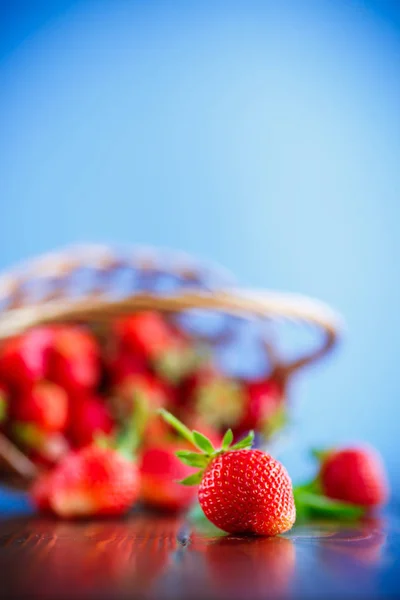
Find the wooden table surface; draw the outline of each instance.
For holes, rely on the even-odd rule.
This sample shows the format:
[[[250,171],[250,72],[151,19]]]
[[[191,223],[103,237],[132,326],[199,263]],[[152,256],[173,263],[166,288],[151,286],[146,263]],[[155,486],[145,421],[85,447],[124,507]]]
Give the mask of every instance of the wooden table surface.
[[[66,522],[37,517],[31,514],[12,516],[0,520],[0,597],[53,599],[62,598],[91,598],[189,599],[306,598],[392,598],[400,596],[398,549],[400,529],[395,520],[377,520],[355,526],[320,523],[296,526],[290,533],[278,538],[261,538],[220,536],[201,525],[189,526],[183,517],[138,513],[124,519],[83,522]]]

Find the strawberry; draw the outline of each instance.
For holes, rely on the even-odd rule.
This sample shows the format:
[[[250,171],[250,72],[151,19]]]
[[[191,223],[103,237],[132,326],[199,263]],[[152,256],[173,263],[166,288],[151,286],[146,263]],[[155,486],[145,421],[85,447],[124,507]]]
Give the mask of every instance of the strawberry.
[[[121,344],[122,348],[125,348],[134,353],[150,359],[154,358],[161,353],[167,350],[171,341],[171,333],[164,319],[157,312],[145,311],[118,320],[116,324],[116,331],[117,339]]]
[[[380,456],[372,448],[362,447],[350,447],[318,454],[322,459],[319,476],[319,480],[323,491],[328,497],[366,507],[373,507],[383,504],[388,498],[388,487],[386,475]]]
[[[63,518],[109,515],[120,515],[126,513],[137,499],[139,488],[137,467],[133,461],[115,449],[92,445],[68,454],[56,467],[50,475],[45,474],[32,489],[32,497],[38,509],[49,508],[57,515]]]
[[[149,311],[145,311],[120,319],[116,325],[117,343],[121,344],[121,348],[127,350],[137,356],[144,357],[153,367],[159,376],[173,383],[180,381],[183,377],[194,368],[200,358],[188,339],[178,332],[171,328],[160,313]]]
[[[182,481],[186,486],[199,484],[198,493],[199,503],[206,517],[217,527],[229,533],[249,533],[274,536],[289,530],[294,524],[296,514],[291,480],[284,466],[270,455],[258,450],[250,449],[254,435],[252,431],[245,439],[231,446],[234,434],[229,429],[225,435],[220,449],[215,449],[208,438],[196,431],[192,432],[170,413],[162,409],[161,413],[168,422],[201,452],[180,451],[177,454],[182,461],[190,466],[198,466],[200,470]]]
[[[23,393],[17,398],[16,397],[11,407],[11,414],[14,424],[18,425],[31,424],[40,431],[45,432],[59,432],[66,428],[68,417],[68,398],[66,393],[60,386],[48,381],[41,381],[33,385],[30,390]]]
[[[245,408],[240,421],[234,429],[235,439],[240,439],[241,436],[249,431],[254,429],[261,433],[262,436],[269,437],[283,426],[286,421],[286,413],[284,403],[284,396],[280,385],[272,379],[263,379],[261,380],[243,382],[243,392],[246,397],[245,404]]]
[[[85,395],[78,398],[71,408],[71,417],[68,432],[70,438],[74,446],[79,448],[92,443],[98,434],[108,434],[112,432],[114,425],[114,421],[108,408],[102,399],[92,395]]]
[[[196,496],[196,490],[191,487],[186,487],[179,484],[178,480],[186,477],[193,473],[193,468],[183,464],[175,454],[179,447],[182,447],[182,443],[176,440],[164,441],[161,440],[148,447],[143,451],[139,465],[141,485],[140,497],[145,504],[152,507],[173,511],[177,511],[187,508]]]
[[[148,366],[146,361],[143,356],[138,355],[125,350],[119,350],[116,355],[108,359],[106,363],[106,367],[111,384],[115,386],[121,383],[128,377],[135,374],[148,373]]]
[[[73,394],[83,391],[93,391],[98,384],[100,376],[99,351],[96,341],[88,331],[77,327],[67,326],[63,326],[56,329],[53,342],[49,356],[49,379],[62,386],[64,389]]]
[[[36,381],[46,378],[47,372],[49,352],[53,337],[53,330],[48,327],[39,327],[30,330],[21,335],[10,339],[5,342],[0,352],[0,375],[5,383],[9,385],[11,390],[18,392],[25,389],[29,389]]]

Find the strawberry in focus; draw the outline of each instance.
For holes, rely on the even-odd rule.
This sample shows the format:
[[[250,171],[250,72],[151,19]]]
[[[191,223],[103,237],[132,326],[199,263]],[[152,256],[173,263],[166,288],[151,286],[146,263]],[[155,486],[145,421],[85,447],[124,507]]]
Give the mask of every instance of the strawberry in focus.
[[[208,439],[199,432],[192,432],[170,413],[162,409],[161,413],[165,419],[169,423],[200,452],[193,452],[184,450],[177,453],[178,457],[186,464],[201,470],[182,481],[184,485],[199,485],[198,492],[199,503],[206,517],[217,527],[229,533],[246,533],[272,536],[289,531],[295,522],[296,514],[291,480],[284,466],[265,452],[250,449],[253,438],[252,432],[244,439],[232,446],[233,434],[229,429],[223,438],[222,447],[216,450]]]
[[[319,479],[321,487],[326,496],[365,507],[375,507],[384,504],[388,497],[388,487],[387,478],[381,458],[374,449],[363,447],[352,447],[319,453],[322,460],[319,475]]]

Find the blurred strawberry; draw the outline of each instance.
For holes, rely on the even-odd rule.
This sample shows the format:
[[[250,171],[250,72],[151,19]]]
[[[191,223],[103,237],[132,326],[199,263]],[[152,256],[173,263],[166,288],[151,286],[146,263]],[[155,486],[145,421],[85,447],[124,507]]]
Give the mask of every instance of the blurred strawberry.
[[[245,406],[245,410],[239,423],[235,428],[235,435],[237,437],[251,430],[256,430],[267,436],[273,433],[283,425],[285,421],[284,398],[282,390],[278,383],[270,379],[263,380],[243,382],[244,390],[246,397]]]
[[[170,441],[160,440],[144,450],[139,463],[140,479],[140,498],[147,506],[170,511],[176,511],[186,509],[192,502],[198,493],[195,487],[183,486],[178,482],[190,475],[196,470],[182,463],[174,453],[186,445],[180,441]],[[189,443],[185,446],[190,448]]]
[[[95,338],[87,331],[78,327],[65,326],[57,328],[49,357],[49,378],[60,385],[65,389],[72,394],[83,391],[92,391],[97,386],[100,376],[99,349]]]
[[[126,350],[120,349],[115,355],[106,361],[106,367],[109,378],[111,384],[115,386],[126,380],[129,376],[137,374],[145,374],[149,370],[148,365],[144,357]]]
[[[114,425],[114,421],[108,408],[102,398],[92,395],[83,395],[72,404],[71,409],[71,417],[68,431],[69,437],[73,445],[79,448],[90,444],[98,434],[108,434],[112,432]]]
[[[10,406],[10,415],[13,420],[13,424],[17,427],[29,424],[43,432],[57,432],[62,431],[66,427],[68,419],[68,399],[67,394],[64,389],[54,383],[45,380],[34,384],[30,390],[21,393]]]
[[[164,351],[168,350],[171,340],[171,332],[167,324],[161,315],[156,312],[147,311],[138,313],[121,319],[116,323],[116,332],[117,338],[121,343],[122,347],[127,349],[132,352],[150,359],[154,358]]]
[[[376,450],[370,447],[362,446],[355,446],[347,448],[341,448],[329,451],[314,451],[314,455],[321,460],[319,479],[322,490],[329,498],[337,499],[365,507],[374,507],[382,504],[387,501],[389,490],[386,472],[382,459]]]
[[[119,320],[116,325],[117,340],[121,343],[121,347],[139,356],[144,357],[153,367],[159,376],[173,383],[177,383],[184,376],[194,368],[200,358],[194,347],[186,337],[168,325],[165,319],[158,312],[144,311]]]
[[[63,518],[111,515],[117,516],[126,513],[136,500],[138,495],[139,487],[137,467],[133,461],[118,450],[92,445],[68,454],[50,474],[45,474],[43,479],[39,479],[32,489],[32,498],[38,509],[50,507],[55,514]]]
[[[50,492],[51,491],[52,473],[50,472],[41,474],[35,481],[30,491],[31,498],[35,507],[41,512],[51,512],[51,508],[49,500]]]
[[[0,351],[0,376],[5,383],[15,392],[30,388],[37,381],[46,378],[50,347],[53,339],[53,329],[49,327],[37,327],[26,332],[18,336],[5,341]]]

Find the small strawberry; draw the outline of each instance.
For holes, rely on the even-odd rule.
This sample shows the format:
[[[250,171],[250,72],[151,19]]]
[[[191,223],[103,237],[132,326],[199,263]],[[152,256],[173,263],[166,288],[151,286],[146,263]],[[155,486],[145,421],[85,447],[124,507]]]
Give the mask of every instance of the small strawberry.
[[[366,507],[373,507],[383,504],[388,498],[388,483],[382,460],[376,451],[371,448],[363,447],[351,447],[319,453],[321,460],[322,458],[319,476],[319,480],[323,491],[328,497]]]
[[[114,422],[111,414],[108,408],[102,399],[92,395],[83,395],[72,404],[71,411],[71,415],[68,433],[73,445],[78,448],[91,444],[99,434],[110,434],[114,426]]]
[[[28,424],[34,425],[39,431],[46,432],[57,432],[62,431],[66,427],[68,419],[68,398],[66,392],[60,386],[48,381],[41,381],[33,385],[30,390],[23,393],[13,402],[10,408],[12,420],[15,425]]]
[[[53,343],[49,355],[49,379],[60,385],[66,390],[72,394],[78,393],[82,391],[92,391],[97,386],[100,376],[99,351],[96,341],[92,335],[87,331],[78,327],[66,326],[61,326],[55,331]]]
[[[143,419],[147,418],[140,399],[138,399],[134,417],[126,425],[124,430],[115,438],[102,436],[97,438],[95,443],[69,453],[65,456],[49,475],[45,474],[45,480],[41,488],[33,487],[32,497],[38,508],[48,506],[55,515],[65,518],[112,515],[116,516],[126,513],[138,498],[139,490],[138,470],[135,458],[143,432]]]
[[[132,460],[116,450],[92,445],[67,455],[50,475],[45,474],[43,479],[38,481],[32,492],[32,497],[38,509],[50,508],[55,514],[63,518],[109,515],[120,515],[126,513],[137,499],[139,490],[139,485],[137,467]]]
[[[39,327],[30,330],[16,337],[10,339],[5,342],[0,351],[0,375],[2,379],[13,391],[18,392],[25,389],[29,389],[36,381],[46,378],[49,352],[53,337],[53,330],[48,327]]]
[[[184,336],[171,328],[160,313],[149,311],[145,311],[120,319],[116,325],[117,342],[119,342],[122,348],[138,356],[143,357],[151,364],[159,376],[173,383],[178,382],[195,367],[200,358],[194,348]]]
[[[116,331],[117,339],[123,347],[136,354],[152,359],[159,355],[168,349],[171,341],[171,333],[167,324],[161,315],[157,312],[145,311],[130,316],[121,318],[116,324]]]
[[[235,428],[235,433],[238,437],[242,434],[254,429],[260,432],[267,437],[283,425],[285,421],[284,399],[282,390],[278,383],[270,379],[264,379],[255,381],[243,382],[244,392],[246,396],[245,409],[239,424]]]
[[[164,441],[160,440],[145,448],[143,452],[139,464],[141,485],[140,499],[148,506],[171,511],[178,511],[187,508],[196,497],[196,488],[180,485],[178,480],[187,477],[193,473],[193,468],[183,464],[175,454],[177,449],[182,447],[182,443],[176,440]]]
[[[250,533],[262,535],[277,535],[289,530],[294,524],[296,514],[291,481],[284,466],[265,452],[250,449],[254,433],[232,446],[233,432],[229,429],[223,439],[222,447],[216,450],[208,439],[199,432],[192,432],[170,413],[162,409],[161,413],[168,422],[201,452],[179,451],[178,456],[185,464],[201,468],[198,472],[182,481],[186,486],[199,484],[198,495],[199,503],[206,517],[219,528],[229,533]]]

